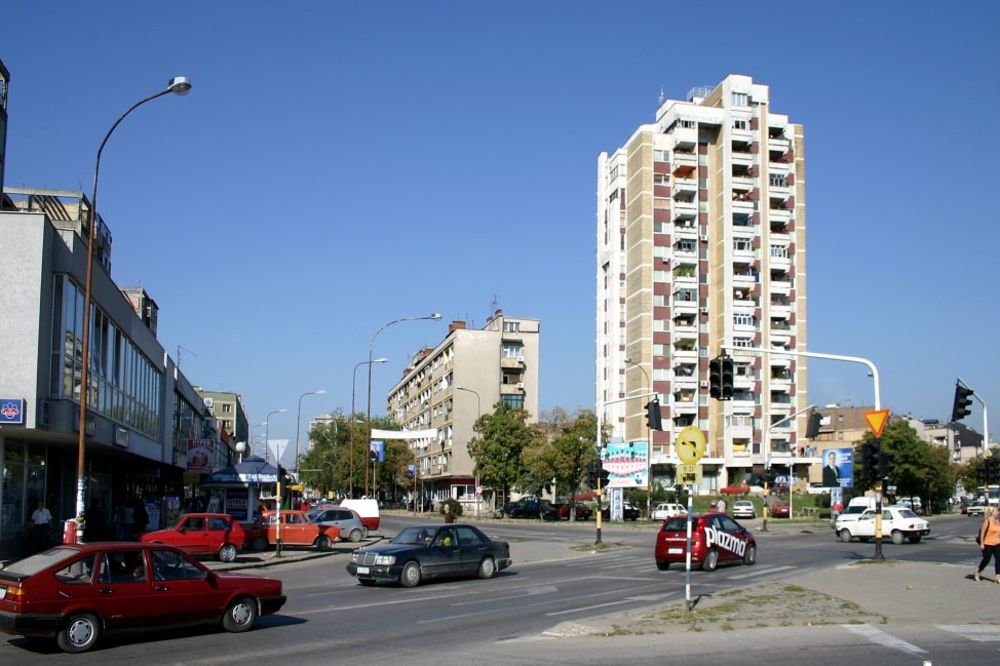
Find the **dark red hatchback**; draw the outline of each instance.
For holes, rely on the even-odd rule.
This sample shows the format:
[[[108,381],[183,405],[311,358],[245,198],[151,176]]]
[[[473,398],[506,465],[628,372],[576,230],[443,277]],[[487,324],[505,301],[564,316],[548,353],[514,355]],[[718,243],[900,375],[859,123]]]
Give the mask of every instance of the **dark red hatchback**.
[[[703,570],[712,571],[722,562],[740,561],[750,566],[756,562],[757,548],[753,535],[729,516],[719,513],[693,515],[691,555],[692,565],[699,565]],[[664,521],[657,535],[654,553],[657,567],[665,571],[673,562],[686,563],[687,516],[674,516]]]
[[[177,548],[158,544],[108,542],[62,545],[15,562],[0,571],[0,631],[16,635],[55,637],[60,648],[67,652],[82,652],[93,647],[104,631],[218,622],[229,632],[242,632],[251,629],[259,616],[275,613],[285,602],[281,581],[254,576],[213,572]]]

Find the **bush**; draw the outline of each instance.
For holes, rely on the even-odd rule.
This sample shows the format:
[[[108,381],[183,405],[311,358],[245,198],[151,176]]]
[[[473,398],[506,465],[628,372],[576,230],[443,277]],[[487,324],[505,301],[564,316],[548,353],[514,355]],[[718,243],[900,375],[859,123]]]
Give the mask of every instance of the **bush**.
[[[442,500],[439,504],[439,513],[444,514],[444,505],[449,505],[451,513],[458,517],[462,515],[463,510],[461,503],[451,497],[450,499]]]

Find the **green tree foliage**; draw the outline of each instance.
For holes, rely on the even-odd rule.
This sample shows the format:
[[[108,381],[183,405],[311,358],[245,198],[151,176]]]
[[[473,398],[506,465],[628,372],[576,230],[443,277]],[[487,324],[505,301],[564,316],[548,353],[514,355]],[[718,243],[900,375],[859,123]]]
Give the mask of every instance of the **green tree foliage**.
[[[903,420],[893,420],[886,426],[881,438],[881,447],[893,467],[888,482],[897,487],[896,495],[902,497],[916,496],[921,498],[924,506],[929,508],[933,504],[941,505],[953,495],[956,479],[956,470],[950,463],[948,450],[921,440],[914,429]],[[870,432],[865,435],[865,442],[875,440]]]
[[[596,461],[597,455],[595,450],[596,418],[592,412],[580,411],[574,418],[567,418],[564,411],[558,408],[549,413],[558,415],[559,421],[540,424],[542,432],[546,435],[533,446],[524,450],[522,460],[532,479],[556,480],[556,495],[567,495],[571,506],[575,507],[575,496],[586,477],[588,467]]]
[[[969,493],[974,495],[978,494],[978,490],[984,483],[983,473],[985,468],[985,459],[981,456],[977,456],[958,468],[957,473],[958,478],[964,490]],[[994,446],[990,452],[990,458],[995,459],[1000,459],[1000,448]],[[993,478],[989,479],[991,484],[1000,484],[1000,479]]]
[[[482,415],[475,423],[474,429],[477,434],[468,444],[468,451],[475,464],[475,471],[483,485],[500,491],[505,498],[509,497],[510,491],[527,477],[527,471],[522,461],[522,451],[533,447],[543,435],[538,427],[527,422],[528,414],[525,410],[512,408],[502,403],[497,403],[494,413]]]

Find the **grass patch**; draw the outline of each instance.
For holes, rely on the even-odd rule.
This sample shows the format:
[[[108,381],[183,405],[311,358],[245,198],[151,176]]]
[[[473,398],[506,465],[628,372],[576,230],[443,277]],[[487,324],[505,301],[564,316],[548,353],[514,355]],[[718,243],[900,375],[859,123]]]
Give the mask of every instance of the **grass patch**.
[[[583,544],[570,547],[573,550],[581,552],[589,552],[593,551],[600,552],[604,552],[618,549],[624,547],[619,544],[602,542],[601,544]]]

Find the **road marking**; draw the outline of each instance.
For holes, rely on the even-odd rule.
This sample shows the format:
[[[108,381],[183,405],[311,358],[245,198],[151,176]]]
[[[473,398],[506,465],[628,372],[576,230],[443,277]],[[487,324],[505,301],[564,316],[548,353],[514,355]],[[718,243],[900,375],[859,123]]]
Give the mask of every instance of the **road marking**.
[[[592,610],[600,608],[630,603],[631,599],[624,599],[620,600],[570,609],[546,613],[545,616],[557,616],[566,614]]]
[[[1000,642],[1000,626],[976,625],[934,625],[939,629],[960,635],[970,640],[978,642]]]
[[[756,570],[749,573],[734,575],[727,577],[731,580],[739,580],[751,577],[797,568],[792,565],[785,565],[787,566],[782,566],[756,569]]]
[[[868,639],[870,642],[914,655],[922,654],[926,654],[926,650],[908,642],[898,638],[871,625],[864,624],[862,625],[839,625],[844,629]]]
[[[442,594],[444,595],[424,596],[380,602],[371,602],[360,604],[341,606],[328,606],[321,608],[306,610],[295,610],[295,615],[333,612],[363,608],[369,608],[378,606],[401,605],[399,604],[413,603],[430,600],[450,598],[461,595],[451,594]]]

